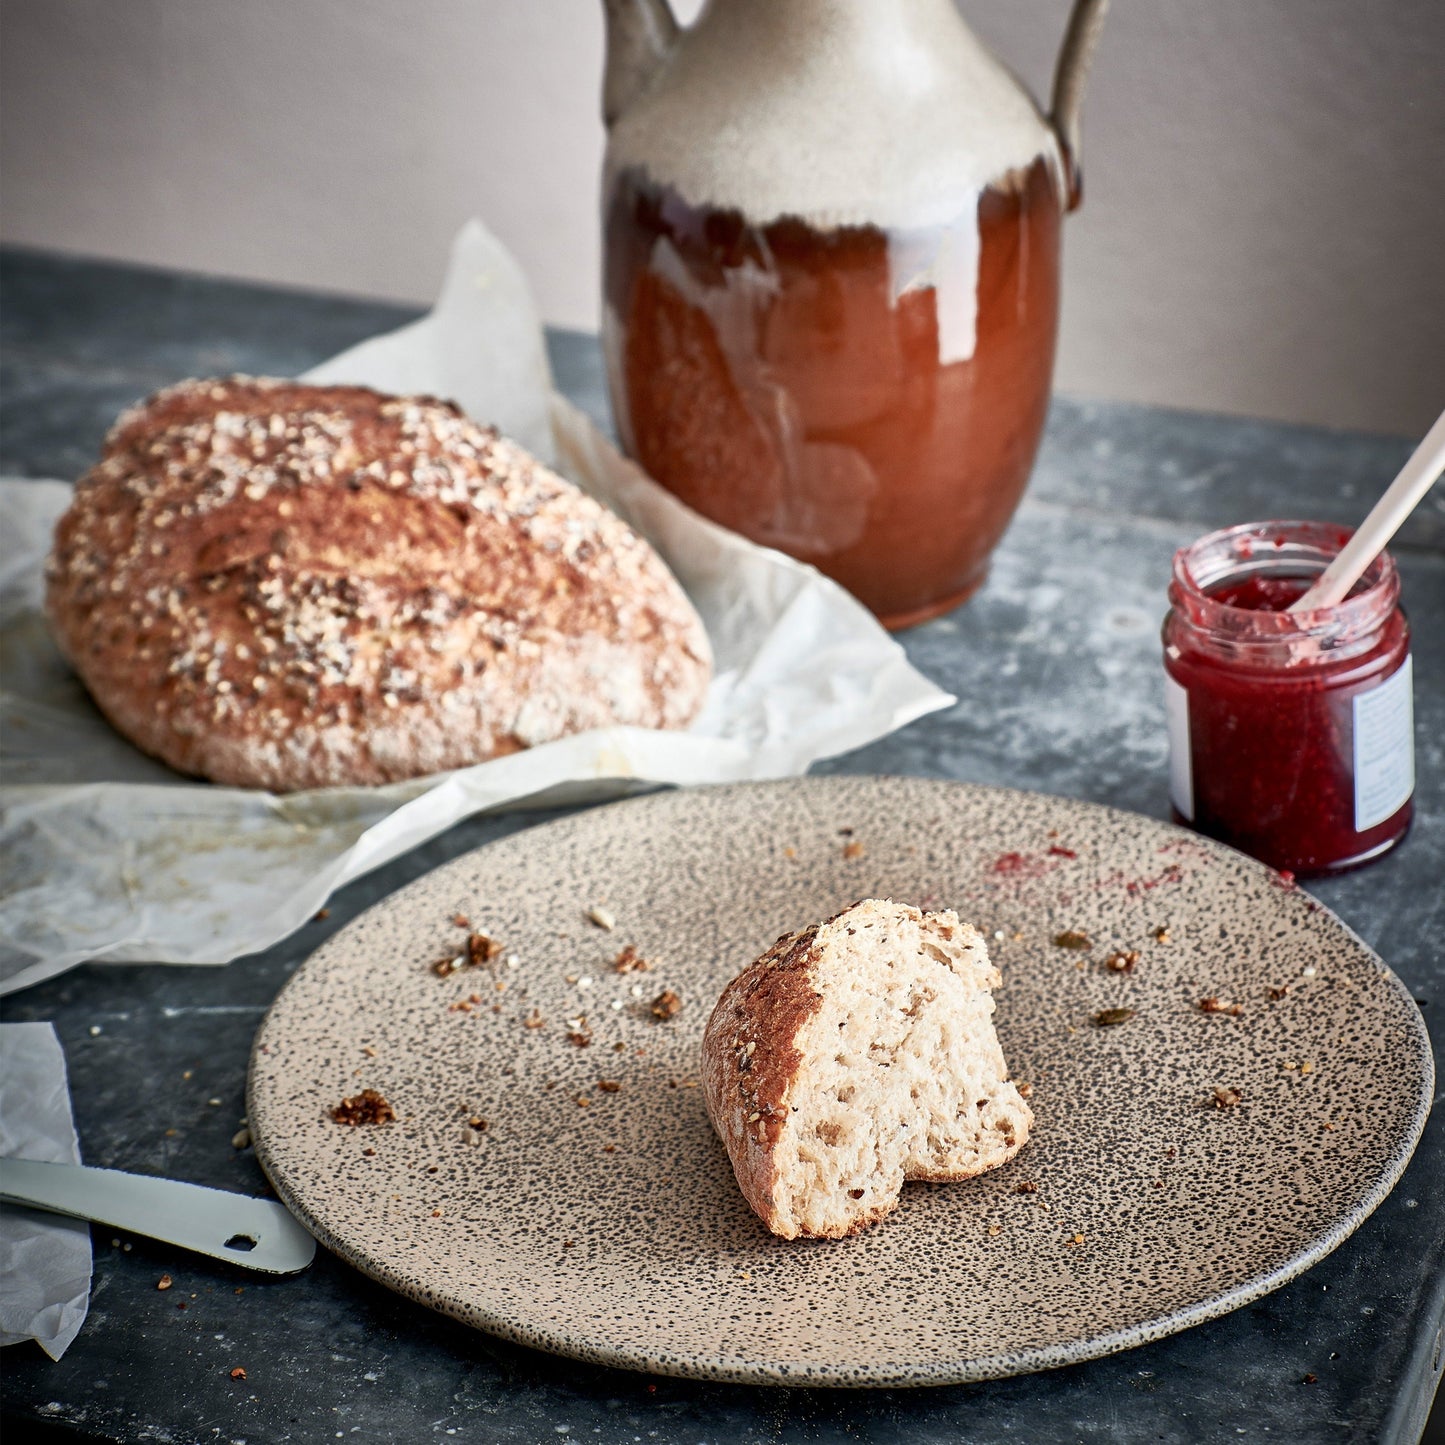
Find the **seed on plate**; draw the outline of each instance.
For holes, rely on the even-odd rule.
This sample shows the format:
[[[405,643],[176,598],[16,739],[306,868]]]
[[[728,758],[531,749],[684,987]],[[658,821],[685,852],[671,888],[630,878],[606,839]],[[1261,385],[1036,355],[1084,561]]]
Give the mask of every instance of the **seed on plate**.
[[[592,923],[605,931],[612,931],[616,926],[616,918],[609,910],[600,905],[594,904],[587,909],[585,916]]]
[[[1098,1012],[1093,1015],[1093,1023],[1099,1027],[1106,1027],[1119,1025],[1135,1017],[1137,1011],[1131,1008],[1110,1008]]]
[[[1054,938],[1055,945],[1062,948],[1079,951],[1086,951],[1092,948],[1092,941],[1086,933],[1077,929],[1068,929],[1056,934]]]

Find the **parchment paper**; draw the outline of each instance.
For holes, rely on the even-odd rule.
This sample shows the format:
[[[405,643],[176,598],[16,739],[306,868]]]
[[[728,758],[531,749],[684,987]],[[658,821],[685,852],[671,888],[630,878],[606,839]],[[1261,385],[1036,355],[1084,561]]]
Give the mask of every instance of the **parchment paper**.
[[[598,799],[657,784],[699,784],[803,774],[813,761],[864,744],[954,700],[919,674],[867,610],[815,570],[705,522],[624,459],[588,418],[550,388],[540,326],[521,269],[496,239],[474,220],[459,233],[437,308],[419,322],[363,343],[311,372],[309,378],[456,398],[478,420],[496,423],[620,514],[656,546],[698,607],[715,649],[717,671],[702,715],[686,734],[623,727],[595,730],[459,771],[384,787],[327,789],[280,796],[188,782],[131,747],[108,727],[57,653],[39,611],[42,562],[70,487],[60,482],[0,481],[4,526],[0,565],[0,879],[0,993],[31,984],[83,961],[217,963],[266,947],[303,924],[335,889],[481,810]]]
[[[59,1360],[82,1327],[88,1308],[92,1261],[89,1223],[8,1204],[0,1214],[0,1346],[34,1338],[52,1359]],[[0,1024],[0,1155],[51,1162],[80,1163],[79,1146],[73,1123],[63,1050],[49,1023]]]

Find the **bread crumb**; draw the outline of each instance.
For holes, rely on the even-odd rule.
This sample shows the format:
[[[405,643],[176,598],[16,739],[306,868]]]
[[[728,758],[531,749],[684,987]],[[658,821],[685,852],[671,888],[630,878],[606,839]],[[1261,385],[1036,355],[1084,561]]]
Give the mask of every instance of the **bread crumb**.
[[[1031,1083],[1027,1081],[1019,1081],[1015,1083],[1017,1091],[1022,1098],[1027,1099],[1031,1097],[1033,1093],[1033,1087]]]
[[[988,1227],[988,1235],[991,1237],[998,1237],[1001,1233],[1001,1226],[997,1224],[993,1224]]]
[[[1241,1091],[1233,1088],[1217,1087],[1213,1091],[1213,1104],[1216,1109],[1227,1109],[1235,1107],[1240,1103],[1243,1097]]]
[[[535,1007],[523,1019],[523,1026],[530,1030],[541,1029],[545,1024],[545,1019]]]
[[[1281,1000],[1287,996],[1289,992],[1289,985],[1281,985],[1267,987],[1267,996],[1270,1001],[1277,1001]]]
[[[1057,933],[1054,937],[1054,943],[1057,947],[1085,952],[1093,947],[1092,941],[1085,932],[1075,929],[1070,929]]]
[[[671,989],[665,989],[651,1002],[650,1009],[653,1016],[659,1020],[668,1020],[676,1016],[682,1008],[682,1001],[679,995]]]
[[[598,1080],[596,1087],[602,1092],[612,1094],[618,1093],[622,1087],[620,1081],[608,1079]]]
[[[849,840],[842,849],[842,859],[850,861],[862,858],[865,854],[864,844],[855,840]]]
[[[617,954],[611,965],[614,972],[621,974],[626,974],[650,970],[651,966],[647,960],[641,956],[633,945],[628,944]]]
[[[1110,954],[1105,960],[1106,968],[1118,973],[1131,973],[1139,961],[1140,955],[1137,950],[1122,950]]]
[[[1199,999],[1197,1005],[1200,1012],[1208,1014],[1224,1014],[1234,1017],[1242,1016],[1243,1010],[1242,1005],[1211,996]]]
[[[172,1288],[173,1282],[172,1277],[168,1274],[164,1274],[157,1280],[156,1289],[160,1291],[164,1291]]]
[[[1021,1195],[1032,1194],[1037,1193],[1039,1187],[1036,1182],[1025,1180],[1016,1185],[1014,1192]]]
[[[490,962],[500,956],[504,951],[504,946],[498,941],[483,933],[475,931],[469,934],[466,942],[468,962],[473,968]]]
[[[461,929],[470,929],[470,921],[467,915],[457,912],[452,915],[450,920],[453,925]]]
[[[1158,926],[1153,931],[1153,936],[1156,942],[1167,945],[1172,941],[1169,928],[1165,926]]]
[[[243,1381],[247,1379],[247,1372],[245,1368],[237,1366],[230,1370],[229,1375],[230,1379],[237,1379]]]
[[[344,1099],[330,1110],[330,1116],[335,1122],[351,1127],[362,1125],[383,1125],[394,1121],[396,1116],[393,1108],[383,1095],[374,1089],[367,1088],[357,1095]]]

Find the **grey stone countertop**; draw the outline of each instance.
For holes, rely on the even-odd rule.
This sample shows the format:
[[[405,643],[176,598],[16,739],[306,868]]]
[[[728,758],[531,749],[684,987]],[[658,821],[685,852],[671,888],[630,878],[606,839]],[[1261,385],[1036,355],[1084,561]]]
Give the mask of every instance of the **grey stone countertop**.
[[[1404,1180],[1351,1240],[1298,1280],[1238,1312],[1154,1344],[1076,1367],[974,1386],[862,1392],[758,1389],[657,1378],[552,1358],[475,1332],[391,1294],[323,1251],[307,1274],[273,1282],[98,1227],[90,1317],[64,1360],[52,1364],[31,1344],[6,1350],[0,1403],[10,1426],[117,1441],[457,1440],[742,1445],[746,1442],[1415,1441],[1440,1376],[1445,1297],[1445,1124],[1437,1108]],[[1158,634],[1171,551],[1209,527],[1282,514],[1356,521],[1410,449],[1396,440],[1059,397],[1030,492],[975,601],[903,637],[913,661],[962,701],[820,770],[917,774],[1013,785],[1168,816]],[[272,949],[221,968],[88,966],[4,1000],[5,1019],[53,1021],[66,1049],[84,1158],[91,1163],[256,1193],[264,1183],[250,1150],[234,1150],[251,1035],[281,984],[318,943],[364,908],[442,862],[545,817],[529,813],[470,821],[337,894],[321,919]],[[10,251],[3,260],[1,471],[40,476],[78,476],[122,405],[178,377],[235,370],[289,374],[415,313],[393,307]],[[1439,487],[1395,547],[1414,627],[1419,791],[1414,832],[1392,857],[1312,889],[1387,959],[1418,997],[1440,1053],[1445,995],[1445,500]],[[558,333],[550,338],[558,385],[605,421],[599,352],[594,338]]]

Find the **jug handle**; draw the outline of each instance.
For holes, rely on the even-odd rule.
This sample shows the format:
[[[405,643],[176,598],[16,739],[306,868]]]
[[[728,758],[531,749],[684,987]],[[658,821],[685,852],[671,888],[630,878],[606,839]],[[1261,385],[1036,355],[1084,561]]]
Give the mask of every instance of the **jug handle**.
[[[1082,200],[1080,120],[1083,98],[1093,54],[1102,30],[1109,0],[1076,0],[1061,48],[1055,72],[1049,119],[1061,145],[1067,181],[1069,211],[1076,209]]]
[[[604,0],[606,44],[602,108],[604,123],[609,129],[648,83],[674,47],[680,29],[667,0]]]

